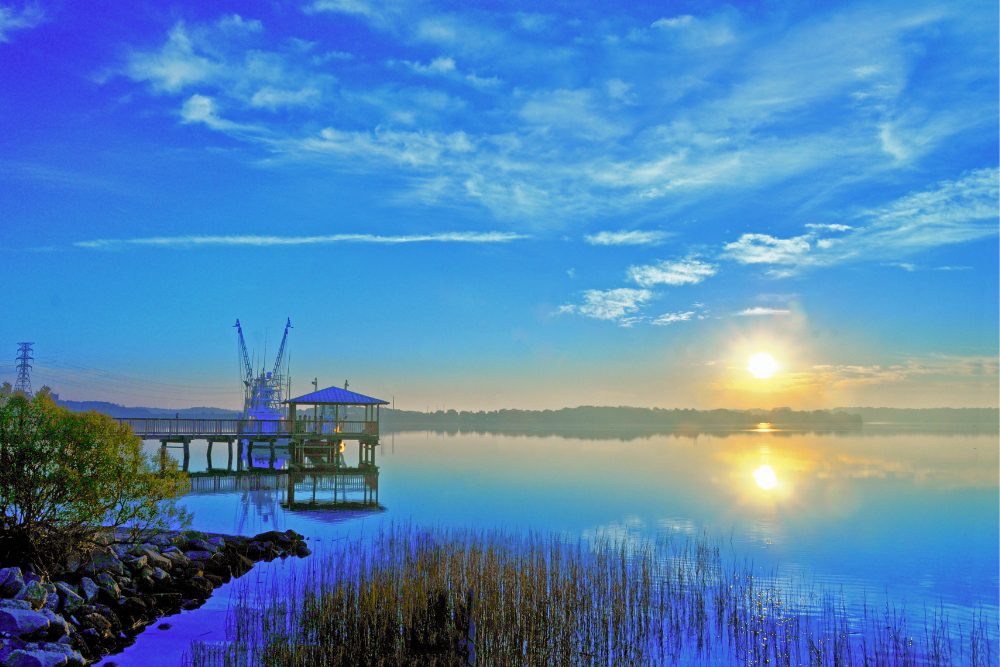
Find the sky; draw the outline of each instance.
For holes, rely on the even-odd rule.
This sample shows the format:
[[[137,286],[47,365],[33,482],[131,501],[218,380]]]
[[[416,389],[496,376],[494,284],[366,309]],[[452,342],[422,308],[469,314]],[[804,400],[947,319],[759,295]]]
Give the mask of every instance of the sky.
[[[234,321],[239,317],[257,366],[271,365],[287,317],[293,394],[350,380],[351,388],[414,410],[621,405],[676,407],[994,406],[998,404],[998,12],[996,2],[554,2],[550,3],[321,0],[290,2],[91,2],[0,0],[0,348],[0,378],[13,382],[18,341],[35,342],[33,386],[49,385],[64,398],[139,405],[239,407],[242,398]],[[747,359],[758,352],[772,355],[778,371],[765,380],[747,372]]]

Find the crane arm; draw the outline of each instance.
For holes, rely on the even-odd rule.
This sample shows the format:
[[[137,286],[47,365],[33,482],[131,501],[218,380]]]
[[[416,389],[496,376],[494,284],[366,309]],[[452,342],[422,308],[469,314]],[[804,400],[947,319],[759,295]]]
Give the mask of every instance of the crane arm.
[[[249,382],[253,376],[253,371],[247,350],[244,337],[239,319],[237,319],[234,326],[237,330],[238,334],[238,338],[244,369],[244,381]]]
[[[288,333],[292,325],[289,317],[287,320],[282,339],[279,348],[272,373],[273,376],[277,376],[280,369],[285,349]]]

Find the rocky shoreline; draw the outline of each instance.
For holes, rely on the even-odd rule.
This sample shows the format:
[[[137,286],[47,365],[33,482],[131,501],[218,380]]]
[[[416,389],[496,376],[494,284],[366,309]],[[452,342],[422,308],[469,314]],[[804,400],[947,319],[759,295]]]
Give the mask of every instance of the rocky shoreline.
[[[84,665],[129,646],[140,631],[159,617],[200,606],[218,586],[249,571],[255,562],[311,554],[302,536],[290,530],[285,532],[271,531],[251,537],[210,534],[194,531],[167,532],[150,536],[142,543],[112,544],[95,551],[86,563],[50,579],[14,566],[0,569],[0,663],[6,667],[51,667]]]

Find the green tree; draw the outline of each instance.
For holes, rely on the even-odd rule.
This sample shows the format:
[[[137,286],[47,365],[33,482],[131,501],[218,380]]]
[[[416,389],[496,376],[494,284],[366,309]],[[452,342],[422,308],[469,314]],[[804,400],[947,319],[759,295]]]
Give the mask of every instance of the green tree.
[[[72,557],[80,556],[104,541],[134,539],[138,532],[186,523],[188,518],[174,500],[187,489],[187,477],[172,460],[151,457],[143,453],[140,439],[127,427],[107,416],[95,412],[74,413],[57,405],[45,390],[30,398],[18,393],[0,395],[0,563],[33,564],[44,569],[57,568]]]

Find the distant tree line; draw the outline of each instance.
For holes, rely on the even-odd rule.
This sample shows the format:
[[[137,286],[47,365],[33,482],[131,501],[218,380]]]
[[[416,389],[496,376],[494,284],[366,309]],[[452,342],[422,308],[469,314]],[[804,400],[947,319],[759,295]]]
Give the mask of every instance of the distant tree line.
[[[768,423],[777,428],[788,427],[827,430],[844,430],[861,428],[863,420],[859,415],[825,410],[809,411],[796,411],[789,408],[778,408],[770,410],[708,410],[585,406],[555,410],[529,410],[507,409],[492,411],[454,411],[419,412],[383,409],[381,416],[383,430],[455,430],[470,431],[573,430],[603,432],[624,430],[656,432],[663,430],[725,430],[754,428],[763,423]]]

